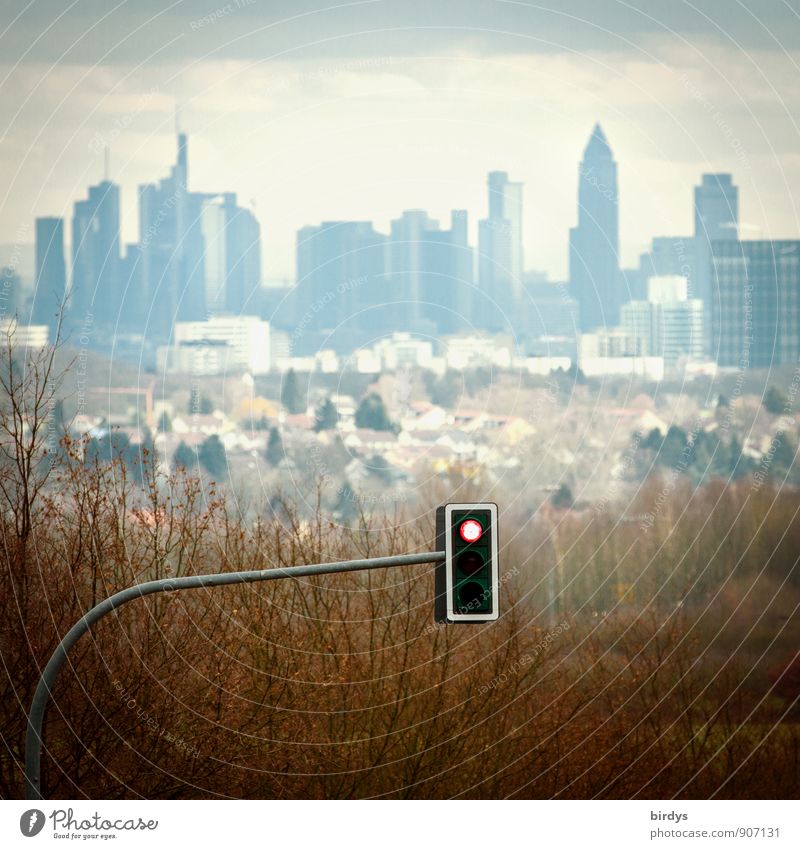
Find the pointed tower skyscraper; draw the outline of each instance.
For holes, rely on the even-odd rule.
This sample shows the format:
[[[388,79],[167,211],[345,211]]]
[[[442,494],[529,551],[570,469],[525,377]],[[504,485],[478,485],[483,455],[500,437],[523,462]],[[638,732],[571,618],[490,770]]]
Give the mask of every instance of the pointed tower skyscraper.
[[[570,231],[569,271],[571,294],[578,300],[581,330],[618,325],[622,291],[619,261],[617,167],[609,144],[601,126],[596,124],[584,151],[583,159],[579,167],[578,206],[578,225]]]

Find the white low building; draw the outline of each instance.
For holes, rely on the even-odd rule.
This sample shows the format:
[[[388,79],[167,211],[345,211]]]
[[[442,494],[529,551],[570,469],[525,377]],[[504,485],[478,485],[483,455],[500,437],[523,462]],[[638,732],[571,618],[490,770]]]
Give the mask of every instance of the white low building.
[[[626,356],[614,356],[610,357],[600,356],[581,357],[580,364],[580,369],[586,377],[620,376],[637,376],[660,382],[664,376],[664,357]]]
[[[501,344],[497,338],[485,336],[465,336],[453,336],[447,339],[445,356],[447,367],[457,370],[487,366],[492,366],[504,369],[510,368],[512,359],[511,349],[506,345]]]
[[[198,376],[211,376],[224,374],[227,370],[226,366],[230,359],[233,368],[236,359],[234,350],[227,342],[202,340],[179,342],[172,346],[162,346],[157,349],[157,367],[160,373],[179,374],[188,374]]]
[[[381,371],[381,357],[374,349],[359,349],[354,352],[349,361],[349,365],[357,372],[363,374],[379,374]]]
[[[379,341],[375,346],[375,352],[380,358],[384,369],[391,370],[407,367],[413,367],[428,368],[433,358],[433,343],[427,339],[416,338],[407,332],[395,332],[390,338]]]
[[[339,370],[339,359],[334,349],[322,349],[316,353],[314,358],[315,364],[315,371],[324,374],[336,374]]]
[[[522,360],[522,366],[529,374],[536,375],[546,376],[560,369],[567,372],[571,367],[573,360],[569,357],[550,357],[542,356],[540,357],[527,357]]]
[[[270,367],[270,325],[254,316],[212,316],[207,321],[177,322],[174,327],[174,342],[170,348],[160,348],[157,353],[159,368],[172,373],[187,373],[199,375],[211,375],[234,371],[246,371],[254,375],[268,374]]]
[[[701,300],[687,298],[688,282],[685,277],[673,275],[651,277],[648,281],[648,299],[644,301],[632,301],[622,306],[621,312],[622,331],[636,340],[636,350],[632,352],[645,356],[663,356],[667,371],[673,371],[689,362],[697,362],[703,360],[703,304]]]

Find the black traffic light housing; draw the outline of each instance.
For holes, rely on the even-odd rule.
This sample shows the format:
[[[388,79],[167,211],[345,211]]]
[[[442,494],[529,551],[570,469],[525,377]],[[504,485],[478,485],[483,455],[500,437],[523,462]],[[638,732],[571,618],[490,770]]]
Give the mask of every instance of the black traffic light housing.
[[[499,578],[497,505],[493,503],[456,503],[438,507],[436,515],[436,550],[447,552],[445,561],[437,564],[435,574],[435,622],[440,623],[481,623],[497,620],[499,615]]]

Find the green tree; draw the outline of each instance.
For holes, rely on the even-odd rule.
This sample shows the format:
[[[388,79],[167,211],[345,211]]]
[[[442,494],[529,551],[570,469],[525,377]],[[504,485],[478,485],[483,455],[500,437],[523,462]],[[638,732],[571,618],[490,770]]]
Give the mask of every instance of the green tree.
[[[476,394],[483,389],[487,389],[492,385],[493,377],[493,372],[491,368],[486,366],[479,366],[468,371],[465,375],[465,379],[467,391],[472,395]]]
[[[198,452],[198,459],[205,469],[216,479],[220,479],[225,476],[227,467],[227,462],[225,449],[218,435],[212,434],[202,443]]]
[[[767,390],[763,398],[762,403],[765,409],[770,413],[774,415],[779,415],[785,411],[788,399],[786,395],[782,390],[772,384]]]
[[[283,405],[290,414],[299,414],[306,412],[306,403],[301,390],[297,376],[294,369],[289,369],[285,377],[281,391],[281,401]]]
[[[315,431],[318,432],[335,429],[339,420],[338,410],[330,398],[328,398],[317,408],[315,419]]]
[[[126,464],[134,479],[139,483],[144,483],[147,478],[147,469],[151,471],[150,479],[152,479],[155,470],[154,466],[156,458],[153,436],[149,429],[145,427],[141,443],[129,443],[125,458]]]
[[[335,514],[343,521],[351,521],[357,518],[359,512],[358,507],[359,501],[359,497],[350,484],[346,479],[337,490],[339,496],[334,509]]]
[[[641,448],[656,451],[660,449],[664,441],[661,433],[658,428],[653,428],[641,443]]]
[[[189,469],[197,463],[197,457],[194,451],[182,440],[179,444],[173,456],[173,462],[176,468],[181,468]]]
[[[397,427],[389,418],[382,399],[378,394],[373,392],[368,394],[360,403],[355,415],[355,422],[357,427],[379,431],[389,431],[396,432]]]
[[[388,485],[392,483],[394,473],[391,465],[383,456],[375,454],[366,463],[369,474],[373,476],[383,483]]]
[[[773,449],[771,474],[773,478],[784,479],[788,475],[790,483],[794,481],[795,475],[789,474],[795,464],[795,458],[797,451],[797,446],[786,431],[778,431],[773,439],[771,448]]]
[[[562,483],[552,494],[550,498],[551,504],[558,509],[571,509],[574,504],[574,499],[570,488],[566,483]]]
[[[95,462],[104,463],[112,463],[116,461],[126,461],[130,445],[130,439],[124,432],[109,429],[99,436],[91,438],[86,445],[84,453],[84,463],[89,467],[93,466]]]
[[[743,454],[743,448],[735,434],[731,439],[727,449],[727,470],[729,475],[735,479],[739,478],[747,474],[750,470],[752,466],[752,460]]]
[[[280,434],[277,428],[273,427],[270,431],[267,446],[265,452],[265,457],[267,461],[271,466],[276,467],[284,459],[285,454]]]
[[[699,431],[696,435],[692,448],[690,474],[694,481],[700,483],[705,479],[720,472],[720,462],[723,469],[727,466],[724,447],[717,436],[713,434],[709,434],[704,431]]]
[[[172,431],[172,423],[169,415],[165,410],[160,414],[157,426],[158,433],[168,433]]]
[[[429,389],[429,392],[432,403],[450,410],[455,406],[462,394],[464,387],[464,383],[461,377],[457,372],[450,370],[445,373],[442,377],[432,382]]]
[[[564,371],[564,374],[574,382],[582,385],[587,383],[587,379],[582,370],[578,367],[576,363],[572,363],[569,368]]]
[[[680,426],[672,425],[665,436],[657,457],[657,463],[662,466],[675,469],[682,464],[687,466],[691,459],[687,451],[688,439],[686,432]]]

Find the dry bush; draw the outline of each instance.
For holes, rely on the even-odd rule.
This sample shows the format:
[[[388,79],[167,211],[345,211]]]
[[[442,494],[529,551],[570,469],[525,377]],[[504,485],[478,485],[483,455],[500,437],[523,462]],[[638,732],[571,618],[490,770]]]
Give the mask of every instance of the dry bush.
[[[547,526],[531,517],[504,516],[502,618],[491,626],[437,627],[432,623],[433,567],[419,566],[156,595],[130,603],[102,621],[80,642],[61,674],[45,723],[44,792],[51,797],[153,798],[574,797],[796,797],[800,753],[794,682],[798,601],[798,493],[743,485],[671,490],[649,530],[625,521],[614,511],[565,512]],[[41,668],[66,630],[92,605],[123,587],[154,578],[430,550],[433,521],[363,515],[352,529],[338,526],[320,510],[306,514],[275,496],[257,521],[244,522],[224,494],[183,473],[161,481],[146,462],[143,484],[135,482],[121,462],[84,464],[83,446],[66,440],[46,484],[37,490],[21,540],[19,518],[7,503],[2,513],[3,553],[0,707],[4,751],[0,763],[0,795],[20,797],[26,712]],[[663,481],[651,480],[639,495],[643,511],[663,492]],[[11,482],[20,469],[5,464],[0,471]]]

